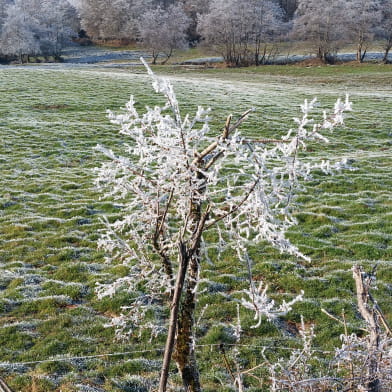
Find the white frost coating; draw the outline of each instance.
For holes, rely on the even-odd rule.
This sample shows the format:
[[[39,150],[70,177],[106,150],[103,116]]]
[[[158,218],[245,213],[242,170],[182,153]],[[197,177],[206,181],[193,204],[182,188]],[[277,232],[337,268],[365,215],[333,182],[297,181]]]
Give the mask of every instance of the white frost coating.
[[[242,291],[250,298],[247,300],[242,298],[241,304],[245,307],[255,312],[255,316],[254,318],[258,322],[251,328],[256,328],[260,326],[262,321],[263,317],[270,321],[278,317],[286,315],[290,311],[292,310],[292,306],[297,302],[303,299],[304,292],[302,290],[300,295],[299,295],[289,302],[284,301],[280,306],[275,306],[275,301],[269,298],[267,294],[268,285],[263,286],[263,282],[261,281],[258,288],[256,288],[253,283],[250,289]]]
[[[182,116],[172,85],[166,80],[155,75],[142,59],[152,80],[154,89],[166,98],[164,106],[147,107],[143,113],[138,113],[133,96],[119,116],[109,111],[109,119],[120,126],[124,144],[124,155],[118,155],[103,146],[96,146],[108,159],[97,172],[96,184],[105,196],[123,200],[122,217],[113,223],[105,222],[107,229],[99,241],[99,247],[130,268],[128,277],[98,288],[99,296],[110,295],[123,286],[130,292],[143,294],[149,304],[166,304],[163,300],[172,291],[177,270],[178,245],[180,241],[191,248],[191,239],[195,229],[190,211],[190,205],[199,205],[202,213],[209,211],[203,232],[214,230],[219,240],[213,244],[205,243],[202,236],[199,257],[208,256],[209,245],[217,247],[219,252],[230,247],[237,252],[240,260],[246,260],[247,243],[266,240],[281,251],[309,260],[299,249],[286,238],[286,231],[297,223],[293,215],[295,195],[301,188],[300,180],[309,179],[311,171],[318,169],[328,173],[340,169],[340,164],[332,166],[325,162],[305,162],[297,153],[305,148],[308,141],[326,142],[323,132],[341,124],[344,111],[352,109],[349,100],[337,102],[331,115],[325,114],[321,124],[309,117],[316,104],[316,98],[301,105],[302,117],[295,119],[297,126],[276,140],[254,142],[241,135],[234,118],[227,136],[221,129],[216,133],[210,127],[210,110],[199,107],[195,116]],[[245,300],[244,305],[254,310],[259,321],[262,315],[268,316],[272,310],[285,313],[292,303],[284,304],[276,310],[261,292],[251,287],[248,295],[258,301],[256,307]],[[142,324],[143,308],[137,300],[127,311],[135,323]],[[119,320],[115,323],[121,327],[125,324]],[[170,264],[172,272],[166,267]]]

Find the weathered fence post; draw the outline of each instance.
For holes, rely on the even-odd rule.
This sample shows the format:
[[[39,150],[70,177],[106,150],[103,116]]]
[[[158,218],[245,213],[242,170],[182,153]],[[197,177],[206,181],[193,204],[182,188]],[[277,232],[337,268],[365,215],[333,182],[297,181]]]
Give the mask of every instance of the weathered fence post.
[[[360,313],[367,325],[369,334],[368,339],[368,356],[366,373],[366,388],[367,392],[380,392],[379,367],[379,356],[380,334],[380,330],[377,318],[377,312],[374,306],[369,305],[371,299],[369,291],[370,282],[366,280],[369,276],[365,274],[360,265],[353,266],[353,277],[355,281],[358,307]]]

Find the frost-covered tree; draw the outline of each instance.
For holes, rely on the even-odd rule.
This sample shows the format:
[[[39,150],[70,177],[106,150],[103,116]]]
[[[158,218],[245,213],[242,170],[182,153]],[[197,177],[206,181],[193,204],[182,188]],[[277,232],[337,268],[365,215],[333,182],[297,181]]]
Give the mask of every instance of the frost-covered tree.
[[[268,44],[270,44],[282,36],[286,32],[287,28],[286,24],[283,23],[283,10],[273,2],[267,1],[262,2],[254,0],[249,3],[249,9],[253,14],[253,20],[250,24],[251,32],[251,43],[253,50],[254,60],[254,64],[257,65],[264,63],[268,58]]]
[[[392,0],[381,0],[381,4],[380,8],[381,14],[381,21],[377,29],[377,33],[378,37],[382,39],[384,52],[383,60],[386,64],[388,61],[388,56],[390,51],[392,47]]]
[[[1,40],[1,36],[4,22],[5,22],[7,14],[7,8],[9,5],[9,0],[0,0],[0,38]],[[3,55],[2,50],[2,45],[0,41],[0,60]]]
[[[39,28],[37,20],[31,18],[25,6],[24,0],[16,0],[14,4],[9,5],[6,12],[6,18],[2,27],[1,33],[0,52],[4,55],[18,58],[19,62],[23,63],[31,55],[35,55],[40,53],[40,46],[39,39],[36,33]]]
[[[58,58],[64,45],[75,32],[78,28],[78,19],[75,8],[66,0],[46,0],[42,1],[34,0],[26,0],[22,1],[16,0],[13,4],[9,6],[3,29],[1,35],[1,49],[2,53],[12,56],[17,56],[21,61],[27,56],[42,54],[46,56],[52,55]]]
[[[100,27],[100,36],[104,39],[112,39],[135,40],[139,37],[138,22],[139,18],[152,7],[153,1],[151,0],[117,0],[110,2],[110,5],[102,17],[102,23]]]
[[[286,231],[296,223],[293,213],[295,205],[295,194],[301,186],[299,180],[309,178],[312,169],[316,168],[329,172],[331,168],[327,162],[307,162],[300,158],[299,153],[308,141],[326,141],[322,131],[330,130],[343,121],[343,111],[350,109],[350,101],[338,101],[331,116],[324,115],[320,125],[309,117],[317,101],[306,102],[301,106],[302,117],[295,120],[297,126],[277,140],[259,140],[255,142],[241,135],[238,128],[251,112],[246,112],[236,121],[229,116],[223,128],[217,132],[210,128],[210,111],[199,107],[195,116],[183,116],[172,87],[166,80],[158,78],[149,70],[155,90],[164,95],[166,102],[163,107],[147,107],[145,113],[139,115],[133,98],[127,103],[124,113],[119,115],[109,112],[110,120],[119,125],[125,141],[124,155],[119,155],[101,145],[96,148],[109,158],[98,171],[97,185],[107,196],[123,201],[122,217],[113,223],[106,220],[106,230],[99,241],[99,246],[109,253],[108,261],[117,260],[129,267],[129,275],[113,282],[98,285],[98,297],[111,296],[120,288],[132,293],[133,300],[112,323],[117,329],[119,336],[128,337],[140,328],[150,328],[152,335],[165,331],[167,338],[159,391],[165,392],[170,361],[173,354],[187,391],[201,391],[195,353],[194,320],[199,282],[203,272],[202,267],[210,258],[212,252],[218,252],[218,258],[224,249],[231,249],[248,268],[251,276],[251,261],[247,253],[247,246],[266,239],[281,251],[307,259],[285,236]],[[251,280],[250,288],[244,293],[251,299],[243,301],[245,306],[251,306],[257,318],[267,316],[271,310],[263,292]],[[216,241],[208,242],[208,235],[216,236]],[[162,316],[168,313],[170,318],[162,323]],[[151,321],[153,313],[157,317],[155,322]],[[144,320],[147,313],[149,321]]]
[[[1,29],[4,22],[6,18],[6,12],[7,8],[10,4],[10,1],[8,0],[0,0],[0,32],[1,34]]]
[[[153,6],[153,0],[116,0],[112,1],[100,0],[80,0],[78,8],[81,16],[81,23],[82,27],[92,39],[99,40],[106,40],[123,39],[134,40],[138,38],[137,19]]]
[[[263,60],[260,57],[261,52],[266,49],[266,45],[272,42],[275,36],[277,36],[283,25],[282,21],[283,15],[281,8],[274,1],[245,0],[240,2],[233,0],[213,0],[210,5],[210,11],[199,18],[198,30],[208,47],[213,47],[217,52],[221,53],[227,63],[237,66],[253,64],[258,64]]]
[[[348,31],[348,37],[357,47],[356,56],[357,62],[363,62],[366,54],[369,43],[373,40],[377,27],[381,24],[382,16],[380,0],[350,0],[345,3],[343,7],[344,23]]]
[[[75,7],[70,4],[68,0],[47,0],[40,2],[40,6],[36,11],[36,18],[39,22],[40,27],[39,32],[41,51],[44,55],[53,56],[57,59],[59,59],[63,48],[70,40],[72,36],[76,35],[79,28],[79,18]]]
[[[278,0],[278,2],[280,6],[283,10],[284,11],[286,20],[288,20],[292,19],[294,15],[298,5],[298,0]]]
[[[344,20],[344,3],[338,0],[299,0],[293,23],[293,37],[308,42],[311,46],[318,58],[324,62],[329,62],[333,61],[335,55],[341,45],[347,38],[347,27]]]
[[[130,3],[126,1],[122,0],[114,0],[109,3],[105,10],[101,15],[102,20],[99,29],[99,34],[100,38],[105,39],[120,39],[129,38],[132,36],[131,29],[132,22],[131,17]],[[89,19],[93,16],[89,15]]]
[[[200,35],[197,31],[198,15],[206,14],[209,10],[209,6],[212,0],[180,0],[183,6],[185,12],[190,19],[191,20],[190,25],[187,32],[187,38],[191,45],[196,45],[200,39]]]
[[[181,5],[174,4],[166,8],[158,7],[150,9],[141,15],[139,22],[139,33],[142,46],[150,50],[152,54],[153,63],[154,65],[160,55],[164,55],[163,64],[170,58],[175,49],[185,49],[188,45],[186,38],[186,33],[190,24],[190,19],[185,13]]]
[[[353,43],[357,46],[356,55],[357,61],[362,62],[366,54],[367,48],[374,36],[376,31],[376,27],[380,25],[382,19],[381,4],[380,0],[351,0],[343,2],[336,0],[329,1],[325,0],[300,0],[298,6],[294,19],[293,32],[293,37],[301,39],[308,42],[312,45],[320,59],[325,62],[333,61],[334,56],[342,44],[347,43]]]
[[[103,0],[81,0],[79,4],[79,11],[81,18],[81,26],[87,33],[91,38],[96,39],[101,39],[106,38],[102,30],[104,27],[104,23],[106,15],[112,12],[109,1]]]

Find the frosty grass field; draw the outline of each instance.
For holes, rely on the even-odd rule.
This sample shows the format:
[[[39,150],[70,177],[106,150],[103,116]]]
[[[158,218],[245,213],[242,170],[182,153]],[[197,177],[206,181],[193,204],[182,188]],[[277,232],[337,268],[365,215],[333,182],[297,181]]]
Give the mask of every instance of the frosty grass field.
[[[99,219],[103,214],[114,216],[121,212],[121,205],[100,198],[93,186],[93,169],[105,159],[92,149],[98,143],[117,150],[124,141],[106,118],[105,109],[118,111],[133,94],[140,107],[163,102],[153,91],[142,68],[112,70],[96,67],[31,67],[0,68],[0,190],[0,372],[16,390],[25,391],[88,391],[147,390],[150,379],[157,379],[164,338],[150,342],[148,335],[136,336],[129,342],[115,342],[113,330],[103,325],[127,303],[128,293],[98,301],[94,294],[95,284],[127,273],[122,265],[104,265],[103,255],[95,249],[101,226]],[[304,289],[306,298],[278,326],[264,321],[259,329],[251,331],[252,315],[242,309],[244,340],[240,349],[246,368],[259,364],[261,346],[268,346],[266,353],[271,359],[285,355],[287,347],[296,347],[295,330],[302,313],[307,323],[315,323],[318,349],[328,351],[338,342],[343,328],[320,312],[321,306],[337,316],[344,310],[351,329],[357,331],[361,325],[354,306],[353,285],[350,269],[355,262],[369,268],[378,262],[378,290],[374,293],[388,319],[392,322],[392,254],[392,66],[369,64],[361,67],[345,66],[307,68],[294,66],[236,70],[178,70],[157,68],[156,73],[167,72],[174,85],[184,112],[194,112],[198,105],[211,106],[217,132],[229,113],[238,114],[253,106],[256,110],[242,129],[251,138],[277,137],[290,127],[304,98],[318,97],[321,107],[330,108],[337,97],[349,93],[355,109],[347,117],[345,126],[330,136],[330,145],[313,145],[308,152],[310,159],[350,159],[357,170],[339,173],[332,177],[319,174],[307,186],[307,192],[299,197],[298,225],[289,236],[314,261],[310,264],[279,254],[266,244],[256,244],[252,250],[256,276],[267,281],[274,298],[290,298]],[[213,265],[205,265],[200,297],[197,331],[202,379],[206,391],[226,390],[231,381],[217,344],[235,342],[229,325],[235,320],[236,305],[228,296],[246,286],[246,271],[230,253]],[[179,382],[174,372],[171,377],[172,383]]]

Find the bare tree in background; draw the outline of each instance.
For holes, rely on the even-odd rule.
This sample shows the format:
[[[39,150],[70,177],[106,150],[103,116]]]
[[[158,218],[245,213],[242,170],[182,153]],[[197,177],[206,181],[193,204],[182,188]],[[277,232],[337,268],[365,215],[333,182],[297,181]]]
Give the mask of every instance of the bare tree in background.
[[[260,56],[263,52],[265,57],[267,45],[270,44],[279,33],[282,27],[283,14],[281,9],[275,2],[269,1],[245,0],[240,2],[233,0],[213,0],[210,5],[210,9],[208,13],[200,16],[199,21],[198,30],[207,46],[212,48],[223,56],[226,62],[231,65],[238,66],[244,66],[254,64],[259,65],[263,60]]]
[[[26,9],[24,0],[16,0],[14,4],[9,5],[6,12],[6,18],[3,24],[1,32],[0,51],[2,54],[11,57],[16,56],[20,63],[27,61],[29,55],[36,55],[40,53],[40,43],[35,32],[40,28],[37,20],[32,19]]]
[[[35,17],[39,24],[39,32],[41,52],[43,55],[50,56],[54,56],[56,60],[59,60],[61,55],[62,50],[67,43],[69,43],[71,37],[76,35],[80,27],[78,15],[76,9],[66,0],[46,0],[40,2],[40,7],[35,12]]]
[[[143,13],[140,18],[138,24],[139,35],[142,46],[149,50],[152,55],[152,63],[156,64],[157,60],[160,55],[164,56],[162,62],[163,64],[172,56],[174,49],[184,49],[188,47],[187,37],[186,33],[190,24],[190,20],[184,11],[181,5],[171,5],[166,9],[159,6],[151,9]]]
[[[346,38],[347,34],[346,26],[344,23],[344,12],[342,12],[342,2],[338,0],[299,0],[298,6],[293,23],[293,38],[299,39],[308,42],[311,46],[318,58],[324,63],[333,62],[336,54],[339,48]]]
[[[106,12],[108,2],[104,0],[81,0],[79,6],[79,11],[81,18],[81,27],[87,32],[88,36],[94,39],[99,39],[102,35],[101,30]]]
[[[178,15],[177,10],[182,3],[171,0],[164,1],[162,0],[115,0],[111,1],[103,0],[80,0],[78,8],[81,15],[81,19],[82,27],[92,39],[105,41],[112,40],[125,40],[136,41],[146,35],[147,25],[147,15],[156,19],[161,13],[157,10],[167,10],[170,8],[173,12],[172,17],[174,21]],[[163,28],[149,23],[148,25],[151,30],[151,38],[158,27],[163,33]],[[165,20],[173,29],[176,25],[171,21]],[[142,19],[143,23],[139,23]]]
[[[392,0],[381,0],[381,8],[380,6],[381,14],[381,22],[377,28],[377,36],[382,39],[384,52],[383,60],[384,64],[388,62],[388,56],[392,47]]]
[[[353,42],[356,46],[356,58],[358,62],[363,62],[369,45],[372,41],[376,31],[376,29],[380,24],[382,20],[381,4],[379,0],[348,0],[343,6],[344,23],[348,30],[348,35],[349,41]]]
[[[275,54],[274,47],[271,52],[268,52],[269,47],[287,32],[287,25],[283,21],[283,10],[273,2],[268,1],[262,2],[252,0],[249,4],[249,8],[253,16],[253,20],[250,25],[251,33],[251,44],[253,49],[254,63],[256,65],[264,64],[269,60],[270,56]]]
[[[184,10],[186,14],[190,19],[190,24],[187,33],[187,37],[189,42],[191,46],[195,46],[199,42],[201,37],[197,30],[198,16],[208,13],[211,0],[179,0],[183,5]]]
[[[113,0],[108,3],[104,13],[101,14],[101,24],[99,28],[99,35],[102,40],[123,40],[128,38],[130,39],[134,37],[135,33],[132,29],[132,25],[135,25],[135,21],[132,14],[131,9],[130,2],[123,0]],[[87,18],[93,18],[93,15],[88,15]],[[90,31],[87,28],[86,31]]]
[[[67,0],[46,0],[42,1],[36,0],[16,0],[15,3],[10,5],[7,9],[7,13],[1,33],[1,40],[0,51],[5,55],[18,57],[20,62],[27,60],[29,56],[35,56],[39,54],[46,56],[53,56],[57,59],[59,59],[64,46],[76,32],[79,26],[79,22],[76,10]]]
[[[1,34],[2,26],[5,20],[7,15],[6,10],[7,12],[7,8],[10,4],[10,0],[0,0],[0,32]]]

